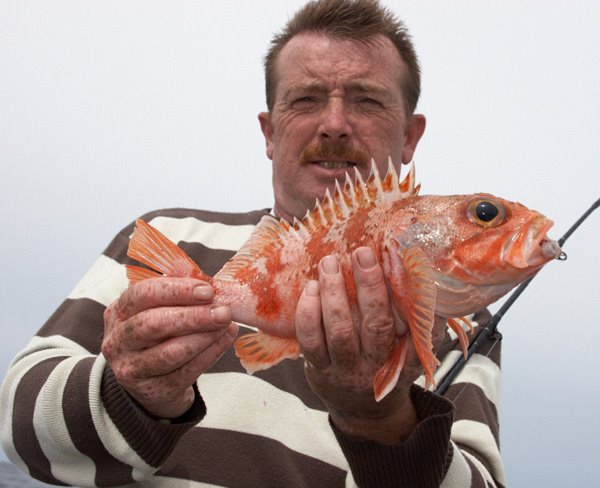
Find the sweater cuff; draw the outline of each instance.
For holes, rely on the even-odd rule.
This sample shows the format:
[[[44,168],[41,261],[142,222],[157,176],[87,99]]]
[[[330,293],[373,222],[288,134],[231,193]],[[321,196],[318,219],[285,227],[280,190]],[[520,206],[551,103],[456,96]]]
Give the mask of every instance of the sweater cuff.
[[[437,487],[441,483],[452,457],[450,435],[454,413],[454,406],[450,401],[416,385],[411,385],[410,397],[417,414],[419,422],[410,436],[399,445],[388,445],[368,440],[348,436],[337,429],[330,418],[330,423],[342,450],[350,466],[355,482],[361,487],[376,487],[380,488],[404,486],[416,487]]]
[[[109,416],[121,434],[134,451],[150,466],[159,467],[172,452],[181,436],[206,416],[206,406],[199,392],[196,384],[193,385],[195,396],[194,402],[188,411],[176,419],[165,422],[152,418],[121,386],[117,381],[111,368],[106,366],[103,374],[101,392],[103,404]]]

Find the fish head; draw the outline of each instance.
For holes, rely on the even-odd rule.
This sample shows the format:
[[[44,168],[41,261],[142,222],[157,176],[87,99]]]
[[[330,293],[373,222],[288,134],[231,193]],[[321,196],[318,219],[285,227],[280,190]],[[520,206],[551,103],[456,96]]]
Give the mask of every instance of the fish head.
[[[560,256],[561,250],[557,242],[548,238],[547,233],[553,225],[553,221],[536,211],[516,202],[512,202],[489,194],[449,197],[452,203],[445,208],[453,227],[454,237],[444,257],[438,256],[437,268],[462,281],[478,285],[487,285],[502,284],[513,286],[534,275],[546,263]]]
[[[560,246],[546,235],[554,223],[541,214],[522,205],[488,194],[481,193],[472,195],[438,196],[425,196],[399,201],[395,206],[403,207],[396,220],[400,222],[392,234],[400,250],[415,247],[421,248],[433,272],[432,277],[437,289],[436,313],[442,316],[454,317],[472,313],[492,303],[523,281],[536,274],[543,265],[559,256],[561,252]]]

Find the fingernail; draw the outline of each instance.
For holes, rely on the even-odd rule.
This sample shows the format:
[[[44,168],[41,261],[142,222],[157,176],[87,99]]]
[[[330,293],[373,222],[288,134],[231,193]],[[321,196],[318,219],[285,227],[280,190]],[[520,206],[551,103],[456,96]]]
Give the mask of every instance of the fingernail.
[[[314,297],[319,296],[319,285],[318,281],[314,280],[310,280],[307,284],[306,289],[306,295],[309,296]]]
[[[227,323],[231,322],[231,317],[230,308],[227,306],[213,306],[210,311],[210,315],[214,322],[219,323]]]
[[[214,295],[212,287],[205,285],[201,285],[194,287],[192,292],[194,297],[195,298],[201,300],[210,300],[212,299]]]
[[[237,337],[238,333],[238,325],[232,322],[227,330],[227,334],[231,337],[230,338],[234,339]]]
[[[376,265],[376,260],[374,254],[371,249],[372,248],[366,247],[361,247],[355,251],[358,264],[362,269],[367,270],[371,268]]]
[[[339,272],[339,267],[337,261],[337,260],[334,256],[328,255],[323,258],[321,262],[322,262],[322,267],[324,272],[331,275],[336,274]]]

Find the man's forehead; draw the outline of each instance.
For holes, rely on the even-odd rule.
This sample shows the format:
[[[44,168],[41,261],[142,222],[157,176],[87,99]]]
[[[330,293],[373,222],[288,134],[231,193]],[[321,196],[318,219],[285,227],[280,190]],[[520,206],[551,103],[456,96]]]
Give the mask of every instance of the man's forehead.
[[[301,75],[306,77],[305,83],[318,85],[318,81],[325,73],[351,71],[355,78],[364,78],[363,86],[367,85],[367,80],[377,73],[381,76],[403,76],[406,70],[405,64],[390,39],[380,34],[363,40],[335,37],[322,33],[314,32],[304,32],[294,36],[280,51],[275,64],[277,80]]]

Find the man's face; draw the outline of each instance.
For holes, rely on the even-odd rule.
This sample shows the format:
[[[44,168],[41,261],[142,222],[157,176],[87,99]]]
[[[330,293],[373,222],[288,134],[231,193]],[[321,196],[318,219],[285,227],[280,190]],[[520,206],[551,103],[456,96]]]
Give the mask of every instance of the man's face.
[[[382,36],[374,37],[368,44],[346,39],[335,39],[319,33],[303,33],[293,37],[284,47],[276,60],[276,84],[274,105],[271,112],[259,114],[261,128],[265,137],[268,157],[272,160],[275,201],[275,214],[290,221],[295,216],[302,219],[307,209],[313,209],[316,199],[324,196],[326,188],[333,190],[336,178],[344,182],[346,170],[353,176],[355,166],[365,178],[370,172],[371,159],[374,159],[383,177],[387,169],[387,161],[390,156],[398,168],[401,162],[408,164],[425,126],[425,118],[420,115],[407,116],[401,85],[405,75],[405,65],[390,40]]]

